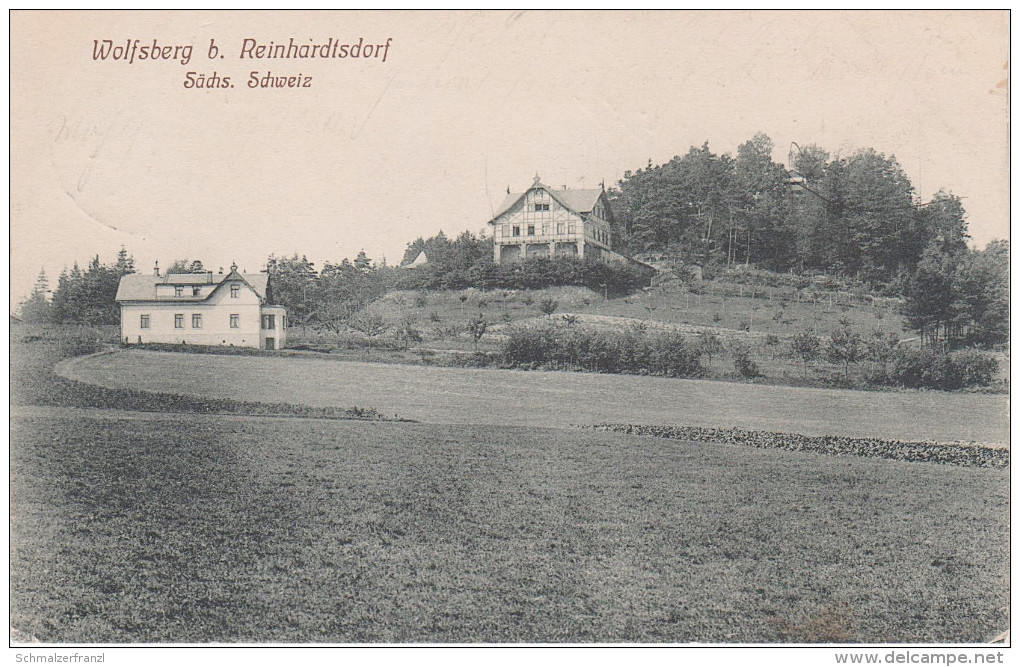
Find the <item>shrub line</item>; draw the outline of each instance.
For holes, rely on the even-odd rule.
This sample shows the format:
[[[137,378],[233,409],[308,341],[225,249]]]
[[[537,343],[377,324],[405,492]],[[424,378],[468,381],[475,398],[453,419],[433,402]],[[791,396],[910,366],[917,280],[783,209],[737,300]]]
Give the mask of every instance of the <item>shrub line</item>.
[[[850,456],[968,467],[1007,469],[1009,465],[1009,449],[990,447],[975,443],[970,444],[904,441],[878,438],[860,438],[845,436],[816,436],[744,429],[682,426],[663,426],[609,423],[580,425],[576,428],[707,443],[744,445],[762,449],[780,449],[790,451],[804,451],[836,456]]]

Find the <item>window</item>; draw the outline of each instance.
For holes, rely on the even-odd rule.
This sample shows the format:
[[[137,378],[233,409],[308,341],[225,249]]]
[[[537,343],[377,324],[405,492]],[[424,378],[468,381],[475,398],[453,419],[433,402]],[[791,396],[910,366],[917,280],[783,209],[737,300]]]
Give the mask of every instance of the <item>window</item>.
[[[510,225],[506,224],[502,225],[502,236],[505,237],[509,237],[510,235]]]
[[[516,237],[520,236],[520,226],[518,225],[514,225],[512,229],[512,235]]]
[[[239,298],[239,294],[240,286],[235,283],[231,283],[230,288],[231,298]]]
[[[532,237],[535,233],[535,227],[532,223],[527,226],[527,234]]]
[[[534,205],[534,209],[537,213],[537,211],[549,211],[549,207],[550,207],[549,203],[537,203],[537,201]]]
[[[200,287],[196,286],[192,286],[192,296],[199,296],[200,294]]]
[[[549,233],[550,223],[546,222],[543,222],[542,225],[542,232],[541,230],[542,235],[548,235]]]
[[[197,329],[202,327],[202,314],[192,314],[191,319],[191,328]]]
[[[150,315],[145,314],[140,316],[140,329],[150,329]]]
[[[287,319],[286,315],[282,315],[282,328],[285,329],[287,328]]]
[[[182,297],[183,295],[183,286],[175,286],[174,289],[174,293],[175,297]]]
[[[239,328],[239,314],[230,314],[229,319],[230,325],[229,323],[230,328],[235,329]]]
[[[271,330],[275,329],[275,315],[262,315],[262,328],[265,330]]]
[[[568,233],[571,234],[575,234],[576,232],[576,223],[572,222],[568,223]]]
[[[184,329],[184,314],[174,314],[174,325],[175,329]]]
[[[560,235],[564,234],[565,229],[563,228],[565,227],[564,223],[560,222],[556,224],[556,232],[559,236]]]

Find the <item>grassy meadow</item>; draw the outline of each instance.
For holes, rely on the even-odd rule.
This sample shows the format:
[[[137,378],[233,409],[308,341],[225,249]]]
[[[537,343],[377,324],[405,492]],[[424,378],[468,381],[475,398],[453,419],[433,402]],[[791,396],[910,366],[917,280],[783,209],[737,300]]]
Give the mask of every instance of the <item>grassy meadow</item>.
[[[11,626],[50,642],[983,642],[1008,624],[1007,472],[703,445],[605,433],[549,429],[23,408],[12,419]]]

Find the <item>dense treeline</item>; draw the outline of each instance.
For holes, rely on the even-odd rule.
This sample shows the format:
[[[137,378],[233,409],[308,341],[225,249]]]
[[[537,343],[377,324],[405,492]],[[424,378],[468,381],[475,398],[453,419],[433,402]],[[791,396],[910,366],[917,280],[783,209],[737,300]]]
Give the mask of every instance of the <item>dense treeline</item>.
[[[116,262],[111,265],[101,263],[98,255],[91,260],[87,268],[83,271],[76,262],[70,271],[65,270],[59,276],[56,288],[52,293],[52,299],[47,299],[49,283],[44,271],[40,273],[33,291],[21,306],[21,318],[28,322],[41,323],[67,323],[93,325],[119,324],[120,314],[115,299],[121,276],[135,272],[133,259],[123,247],[118,253]]]
[[[980,252],[963,247],[944,249],[937,244],[931,244],[924,252],[915,272],[907,279],[904,289],[905,304],[904,313],[906,324],[921,334],[922,342],[931,345],[946,344],[953,347],[964,345],[995,346],[1008,344],[1009,333],[1008,242],[995,241]]]
[[[768,269],[827,272],[885,284],[894,283],[912,272],[928,244],[936,241],[944,246],[966,246],[966,227],[961,199],[943,191],[928,205],[920,206],[912,185],[895,158],[866,148],[847,156],[834,156],[814,145],[795,151],[790,169],[773,161],[773,141],[760,133],[739,147],[735,156],[713,154],[707,143],[661,165],[627,173],[610,194],[616,218],[614,237],[624,251],[666,253],[703,264],[747,263]]]

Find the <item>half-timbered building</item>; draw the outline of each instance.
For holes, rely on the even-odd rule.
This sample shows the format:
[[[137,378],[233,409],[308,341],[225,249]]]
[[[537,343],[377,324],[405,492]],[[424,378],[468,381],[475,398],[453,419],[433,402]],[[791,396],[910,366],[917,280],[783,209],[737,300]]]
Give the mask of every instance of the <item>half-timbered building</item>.
[[[579,257],[608,262],[618,257],[612,250],[610,222],[612,215],[604,189],[556,189],[543,184],[536,174],[531,188],[519,193],[508,193],[488,224],[493,228],[494,250],[494,262],[504,263],[539,257]]]

